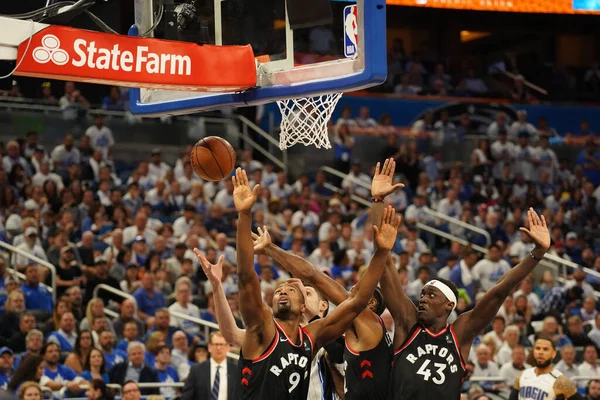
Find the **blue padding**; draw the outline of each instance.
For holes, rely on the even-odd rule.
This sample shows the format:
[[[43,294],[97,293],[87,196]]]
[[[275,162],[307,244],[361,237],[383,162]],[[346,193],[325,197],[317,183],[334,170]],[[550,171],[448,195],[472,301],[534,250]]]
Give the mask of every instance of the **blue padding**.
[[[140,88],[130,89],[130,111],[135,114],[146,114],[175,113],[186,110],[195,111],[215,109],[224,106],[234,107],[267,103],[281,99],[308,96],[328,92],[339,92],[363,89],[383,83],[387,76],[386,23],[386,11],[385,0],[364,0],[364,39],[365,67],[362,72],[338,78],[321,81],[252,89],[242,93],[226,93],[160,103],[144,104],[140,102]],[[137,36],[138,30],[134,24],[129,31],[129,35]]]

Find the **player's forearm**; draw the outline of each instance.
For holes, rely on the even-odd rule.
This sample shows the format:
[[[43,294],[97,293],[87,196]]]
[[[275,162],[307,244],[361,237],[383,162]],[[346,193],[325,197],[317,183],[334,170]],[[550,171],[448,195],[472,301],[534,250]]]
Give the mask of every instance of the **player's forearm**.
[[[312,264],[300,257],[285,251],[274,244],[270,244],[265,250],[266,254],[288,271],[295,277],[315,287],[315,289],[336,305],[342,302],[348,298],[348,293],[341,285],[316,269]]]
[[[500,298],[505,299],[515,287],[533,271],[546,252],[547,250],[536,247],[530,252],[535,256],[536,260],[528,253],[522,261],[503,276],[494,289],[495,295]]]
[[[234,317],[228,302],[222,284],[213,285],[213,290],[215,305],[215,312],[220,331],[227,342],[239,347],[240,347],[243,339],[244,331],[238,328]],[[242,340],[239,340],[241,336]]]
[[[254,269],[254,250],[251,235],[251,224],[252,220],[250,212],[240,212],[238,218],[236,239],[237,243],[237,250],[236,254],[238,278],[241,285],[255,280],[257,285],[259,284],[258,278]]]
[[[355,295],[352,299],[357,310],[361,311],[365,308],[373,294],[378,282],[380,281],[386,263],[386,259],[389,253],[389,250],[377,249],[369,264],[367,271],[363,276],[360,282],[357,293]]]

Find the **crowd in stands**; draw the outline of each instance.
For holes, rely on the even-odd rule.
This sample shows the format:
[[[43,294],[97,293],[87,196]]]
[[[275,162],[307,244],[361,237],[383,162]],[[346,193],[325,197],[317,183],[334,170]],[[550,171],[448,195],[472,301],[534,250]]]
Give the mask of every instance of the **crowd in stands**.
[[[224,255],[223,286],[236,321],[241,326],[237,296],[234,205],[232,181],[205,182],[195,175],[189,161],[190,145],[173,165],[165,163],[158,148],[128,176],[116,173],[112,152],[117,143],[103,116],[98,116],[78,140],[68,133],[54,149],[41,144],[35,131],[0,147],[0,239],[21,251],[0,260],[0,385],[15,390],[22,380],[34,380],[59,395],[79,395],[83,384],[97,380],[121,385],[134,378],[141,382],[184,382],[192,366],[229,349],[217,335],[208,336],[202,326],[176,316],[181,314],[216,323],[212,288],[191,249],[198,247],[212,264]],[[247,170],[252,184],[261,183],[260,197],[253,211],[253,229],[267,225],[275,244],[306,259],[349,289],[374,255],[369,211],[350,195],[369,199],[370,167],[352,156],[355,132],[377,128],[387,145],[381,158],[395,158],[397,178],[407,186],[387,199],[405,218],[394,252],[395,262],[408,296],[416,302],[424,283],[436,275],[453,281],[461,291],[454,317],[466,311],[533,247],[519,231],[529,206],[546,216],[552,237],[551,255],[587,268],[567,269],[559,277],[552,268],[527,278],[506,302],[492,325],[475,340],[469,366],[473,377],[504,377],[504,382],[482,382],[484,390],[497,391],[510,386],[519,370],[524,369],[535,333],[542,331],[553,335],[561,353],[559,368],[564,374],[600,377],[597,351],[600,347],[600,320],[595,290],[600,290],[600,156],[590,135],[582,134],[586,144],[574,165],[558,159],[550,143],[551,127],[529,124],[525,112],[509,127],[500,113],[488,129],[489,135],[473,152],[471,165],[441,163],[439,153],[422,154],[418,144],[429,131],[428,140],[457,136],[460,128],[429,116],[415,123],[409,136],[397,135],[369,117],[369,109],[361,109],[356,116],[348,109],[334,125],[335,167],[349,176],[338,181],[321,172],[307,171],[293,178],[254,158],[251,151],[241,151],[237,163]],[[265,302],[270,304],[277,282],[290,276],[263,253],[255,258]],[[90,104],[71,82],[58,102],[77,119]],[[425,207],[487,231],[487,236],[435,217]],[[423,223],[471,243],[473,247],[439,237],[418,227]],[[95,291],[100,283],[132,295],[135,302],[105,290]],[[116,87],[105,102],[108,109],[123,100]],[[143,389],[169,398],[177,394],[176,388]],[[48,288],[53,274],[47,263],[56,269],[54,297]],[[332,192],[327,183],[343,187],[343,193]],[[117,319],[109,316],[104,309],[118,313]],[[24,274],[20,280],[8,266]],[[390,316],[383,314],[391,331]],[[485,246],[487,254],[476,249]]]

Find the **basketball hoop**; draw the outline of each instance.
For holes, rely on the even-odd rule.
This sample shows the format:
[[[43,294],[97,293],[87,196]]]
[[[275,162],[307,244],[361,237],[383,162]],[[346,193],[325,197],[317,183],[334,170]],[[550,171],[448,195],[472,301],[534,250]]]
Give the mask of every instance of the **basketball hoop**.
[[[343,93],[331,93],[315,97],[293,98],[277,101],[282,117],[280,128],[280,149],[283,150],[300,143],[306,146],[314,145],[318,148],[330,149],[332,147],[328,135],[328,123],[337,104]]]

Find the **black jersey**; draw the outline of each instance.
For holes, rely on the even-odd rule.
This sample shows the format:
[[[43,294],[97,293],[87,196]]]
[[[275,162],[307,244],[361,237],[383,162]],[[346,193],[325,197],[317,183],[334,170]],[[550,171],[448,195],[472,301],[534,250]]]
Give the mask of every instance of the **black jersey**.
[[[380,318],[379,320],[383,331],[382,338],[375,348],[370,350],[361,352],[356,352],[345,342],[344,361],[345,378],[344,383],[345,400],[351,400],[355,399],[362,400],[385,400],[387,397],[388,386],[392,361],[392,343]]]
[[[410,331],[408,336],[403,345],[394,352],[389,400],[427,400],[436,399],[459,400],[463,380],[466,375],[466,367],[460,353],[460,348],[453,327],[449,324],[440,332],[434,333],[417,323]]]
[[[298,344],[293,344],[279,323],[275,320],[276,334],[273,341],[265,352],[259,357],[253,360],[246,360],[241,352],[238,367],[240,371],[241,380],[238,391],[240,399],[267,400],[306,400],[308,392],[310,369],[314,346],[312,339],[305,329],[299,327]]]

